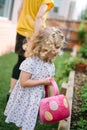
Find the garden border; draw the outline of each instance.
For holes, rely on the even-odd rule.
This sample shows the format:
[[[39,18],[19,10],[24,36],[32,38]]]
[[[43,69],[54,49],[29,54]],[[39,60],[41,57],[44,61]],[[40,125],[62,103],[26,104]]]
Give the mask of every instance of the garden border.
[[[70,110],[70,116],[64,120],[59,121],[58,130],[70,130],[71,119],[72,111],[72,102],[73,98],[74,86],[74,85],[75,71],[71,71],[69,75],[68,83],[63,83],[61,89],[61,93],[65,95],[66,95],[67,98],[69,102]]]

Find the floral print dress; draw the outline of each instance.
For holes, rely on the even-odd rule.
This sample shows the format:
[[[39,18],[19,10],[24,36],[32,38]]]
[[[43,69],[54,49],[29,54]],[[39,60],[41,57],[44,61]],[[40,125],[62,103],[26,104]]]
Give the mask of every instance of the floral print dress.
[[[7,116],[5,122],[9,123],[10,122],[15,123],[16,126],[21,127],[22,127],[22,130],[34,130],[35,125],[37,120],[38,113],[40,100],[45,97],[45,92],[44,85],[42,85],[34,87],[29,87],[22,88],[20,84],[20,80],[18,80],[15,86],[13,91],[12,92],[6,107],[4,114]],[[37,57],[31,57],[33,58],[28,58],[22,62],[22,64],[20,66],[20,70],[24,71],[31,74],[32,75],[31,78],[32,80],[35,79],[37,80],[49,77],[53,77],[55,72],[55,68],[53,63],[45,62],[41,60]]]

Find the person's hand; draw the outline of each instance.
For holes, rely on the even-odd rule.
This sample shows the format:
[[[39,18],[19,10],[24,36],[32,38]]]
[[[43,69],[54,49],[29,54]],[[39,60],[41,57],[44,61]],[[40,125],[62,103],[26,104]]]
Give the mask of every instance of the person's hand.
[[[39,33],[33,33],[32,37],[30,38],[29,42],[32,42],[38,34]]]
[[[51,82],[50,81],[52,77],[50,77],[43,79],[44,86],[45,85],[51,85]]]
[[[26,44],[23,44],[22,46],[23,50],[26,50],[28,46],[27,42]]]

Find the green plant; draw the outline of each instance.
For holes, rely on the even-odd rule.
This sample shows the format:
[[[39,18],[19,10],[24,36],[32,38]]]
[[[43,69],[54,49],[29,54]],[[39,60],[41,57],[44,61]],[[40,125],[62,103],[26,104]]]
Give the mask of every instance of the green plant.
[[[78,114],[78,118],[76,118],[76,120],[74,124],[72,125],[76,128],[73,129],[73,128],[70,130],[87,130],[87,82],[81,87],[82,88],[78,90],[79,92],[79,99],[78,99],[80,102],[80,104],[77,109],[77,111],[79,107],[79,110],[76,115]],[[79,81],[78,80],[78,82],[79,82]],[[77,102],[77,104],[78,104],[78,103]]]
[[[86,8],[82,10],[80,15],[80,19],[87,20],[87,6]]]
[[[80,45],[81,43],[81,47],[78,54],[82,57],[87,58],[87,32],[85,28],[86,23],[84,22],[83,21],[80,25],[80,27],[78,31],[77,30],[78,34],[78,39]]]
[[[87,63],[87,60],[86,60],[83,58],[79,56],[75,56],[77,57],[72,57],[64,61],[64,63],[63,63],[65,66],[66,73],[68,73],[72,70],[75,70],[77,65],[81,63],[85,63],[83,64]]]
[[[68,80],[69,72],[68,74],[69,70],[68,72],[66,67],[65,69],[65,64],[64,63],[68,58],[69,60],[70,54],[71,53],[63,53],[65,54],[61,56],[57,56],[55,60],[54,59],[54,63],[56,68],[55,74],[56,72],[55,77],[55,79],[57,82],[60,88],[62,86],[60,85],[64,82],[67,82]]]
[[[85,40],[85,22],[82,22],[80,25],[78,32],[77,30],[78,36],[78,40],[79,44],[83,44]]]
[[[81,57],[86,58],[87,58],[87,40],[82,46],[79,51],[78,53]]]
[[[85,83],[85,84],[81,90],[80,91],[81,95],[81,99],[83,102],[83,103],[78,113],[82,115],[85,113],[87,116],[87,92],[86,94],[87,90],[87,83]]]
[[[78,126],[77,130],[87,130],[87,121],[85,120],[81,117],[79,121],[77,122],[77,126]]]
[[[80,118],[77,122],[78,129],[76,130],[87,130],[87,92],[86,94],[87,90],[87,83],[85,83],[85,84],[80,91],[81,96],[80,97],[82,101],[82,105],[78,112],[78,113],[80,117]]]

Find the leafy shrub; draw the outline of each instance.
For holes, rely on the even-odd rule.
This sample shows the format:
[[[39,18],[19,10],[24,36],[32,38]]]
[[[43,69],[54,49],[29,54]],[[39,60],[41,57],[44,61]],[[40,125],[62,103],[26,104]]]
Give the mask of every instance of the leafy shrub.
[[[84,43],[82,47],[81,46],[80,50],[78,54],[83,57],[86,58],[87,58],[87,40],[86,43]]]
[[[78,36],[78,40],[80,44],[83,44],[85,39],[85,22],[82,22],[80,25],[78,32],[77,30]]]
[[[66,60],[65,60],[63,64],[65,65],[65,67],[64,70],[65,68],[67,75],[71,70],[75,70],[77,65],[80,63],[86,63],[87,61],[87,60],[86,60],[83,58],[79,56],[75,56],[77,57],[72,57]]]

